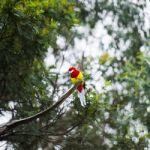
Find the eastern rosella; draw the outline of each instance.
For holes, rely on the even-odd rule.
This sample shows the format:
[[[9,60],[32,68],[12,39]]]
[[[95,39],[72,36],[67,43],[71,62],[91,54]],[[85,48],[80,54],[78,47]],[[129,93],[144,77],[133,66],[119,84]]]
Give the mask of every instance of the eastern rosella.
[[[81,71],[73,67],[70,67],[69,69],[69,73],[71,78],[71,82],[74,84],[75,84],[80,81],[82,81],[82,83],[77,87],[78,95],[79,98],[82,106],[84,107],[86,105],[85,96],[84,88],[83,83],[83,75]]]

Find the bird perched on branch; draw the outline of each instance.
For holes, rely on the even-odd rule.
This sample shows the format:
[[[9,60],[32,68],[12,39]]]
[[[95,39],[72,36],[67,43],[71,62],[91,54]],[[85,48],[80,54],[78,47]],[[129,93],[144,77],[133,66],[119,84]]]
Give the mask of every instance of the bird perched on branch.
[[[80,81],[82,81],[80,85],[77,87],[78,95],[79,98],[82,106],[84,107],[86,105],[85,94],[83,83],[83,79],[84,81],[82,72],[74,67],[70,67],[69,69],[69,73],[71,78],[71,82],[74,84],[75,84]]]

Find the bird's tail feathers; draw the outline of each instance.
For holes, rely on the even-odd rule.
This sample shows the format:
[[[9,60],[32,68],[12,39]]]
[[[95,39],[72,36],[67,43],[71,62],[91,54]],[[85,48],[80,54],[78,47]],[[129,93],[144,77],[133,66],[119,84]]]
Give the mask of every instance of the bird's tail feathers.
[[[85,93],[84,89],[83,88],[81,92],[78,91],[78,96],[80,100],[81,105],[84,107],[86,106]]]

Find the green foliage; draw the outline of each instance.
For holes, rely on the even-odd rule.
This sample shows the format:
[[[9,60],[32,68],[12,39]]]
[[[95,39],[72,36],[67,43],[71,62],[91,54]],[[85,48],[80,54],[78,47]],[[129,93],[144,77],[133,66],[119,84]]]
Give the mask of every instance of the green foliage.
[[[6,113],[6,112],[11,114],[13,119],[18,119],[33,115],[34,114],[45,109],[53,103],[56,86],[55,83],[58,78],[58,74],[52,70],[54,70],[54,66],[46,67],[44,61],[47,52],[50,45],[53,49],[53,54],[55,55],[60,53],[57,43],[57,37],[61,35],[65,37],[72,33],[71,29],[74,24],[78,22],[77,13],[74,9],[75,3],[72,1],[62,0],[41,0],[43,1],[35,0],[32,1],[28,0],[4,0],[0,2],[0,71],[0,109],[1,115]],[[48,126],[53,119],[55,120],[59,110],[57,110],[52,113],[44,118],[40,118],[42,119],[37,122],[36,121],[31,124],[25,125],[17,128],[14,132],[16,132],[15,136],[10,136],[9,141],[13,144],[15,149],[25,149],[28,147],[32,147],[32,142],[36,140],[38,136],[43,130],[42,126],[48,124]],[[35,148],[38,144],[38,140],[33,145]],[[30,141],[23,138],[30,137],[31,135]],[[13,102],[13,106],[9,105]],[[20,135],[24,135],[21,139]],[[68,35],[65,32],[67,30]],[[45,133],[48,129],[47,127],[45,132]],[[41,130],[38,129],[42,128]]]
[[[57,39],[59,35],[65,38],[67,45],[74,36],[78,38],[87,40],[88,36],[92,36],[92,32],[98,22],[101,22],[108,35],[113,39],[107,50],[101,41],[97,41],[102,51],[106,51],[102,55],[95,58],[82,56],[81,64],[84,74],[87,106],[84,108],[81,106],[76,92],[70,97],[71,103],[66,103],[62,106],[44,117],[36,120],[31,123],[17,127],[6,140],[9,143],[17,150],[31,149],[32,150],[40,148],[45,149],[56,149],[56,147],[63,150],[85,150],[94,150],[105,149],[109,150],[140,149],[148,148],[149,141],[150,121],[150,106],[150,60],[149,53],[145,50],[149,49],[149,30],[144,29],[144,13],[146,2],[140,3],[134,3],[130,0],[118,0],[114,1],[102,0],[89,1],[59,0],[4,0],[0,2],[0,100],[0,113],[9,112],[12,114],[12,119],[18,119],[33,115],[40,111],[45,109],[50,105],[54,103],[57,98],[70,87],[67,74],[60,74],[58,66],[63,65],[63,61],[74,60],[78,66],[80,59],[74,55],[68,58],[62,55],[64,54],[57,44]],[[44,62],[48,47],[52,48],[52,55],[54,56],[55,64],[47,68]],[[90,30],[89,34],[74,33],[72,28],[75,24],[88,26]],[[74,43],[72,40],[70,45],[65,46],[66,51],[70,53],[70,48]],[[111,17],[113,24],[105,21],[107,17]],[[109,53],[111,50],[115,52],[113,58]],[[13,102],[14,108],[10,106],[10,102]],[[117,56],[117,52],[121,53],[120,57]],[[104,84],[101,82],[103,77]],[[77,52],[72,51],[73,54]],[[110,70],[113,71],[109,74]],[[98,85],[101,89],[97,88]]]
[[[1,54],[0,57],[0,67],[1,69],[0,80],[2,80],[1,93],[1,98],[3,102],[7,104],[11,100],[18,102],[19,101],[24,103],[31,100],[36,96],[43,99],[47,98],[47,93],[45,89],[48,85],[48,78],[53,78],[48,76],[49,72],[45,67],[43,63],[43,59],[46,53],[49,46],[53,46],[55,54],[55,47],[57,47],[56,40],[58,35],[63,35],[64,28],[69,30],[72,26],[74,24],[73,21],[76,17],[74,10],[73,11],[74,4],[73,2],[63,1],[55,1],[51,0],[49,1],[45,0],[41,1],[36,0],[32,1],[26,1],[6,0],[1,2],[0,17],[0,26],[1,24],[0,32],[1,36],[0,49]],[[41,97],[46,96],[45,98]]]

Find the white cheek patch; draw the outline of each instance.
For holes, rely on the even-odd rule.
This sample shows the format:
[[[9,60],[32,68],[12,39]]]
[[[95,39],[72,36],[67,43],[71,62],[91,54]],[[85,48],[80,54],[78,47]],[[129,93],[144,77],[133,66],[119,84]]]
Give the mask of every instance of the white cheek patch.
[[[68,72],[70,73],[68,74],[70,74],[74,71],[72,70]]]

